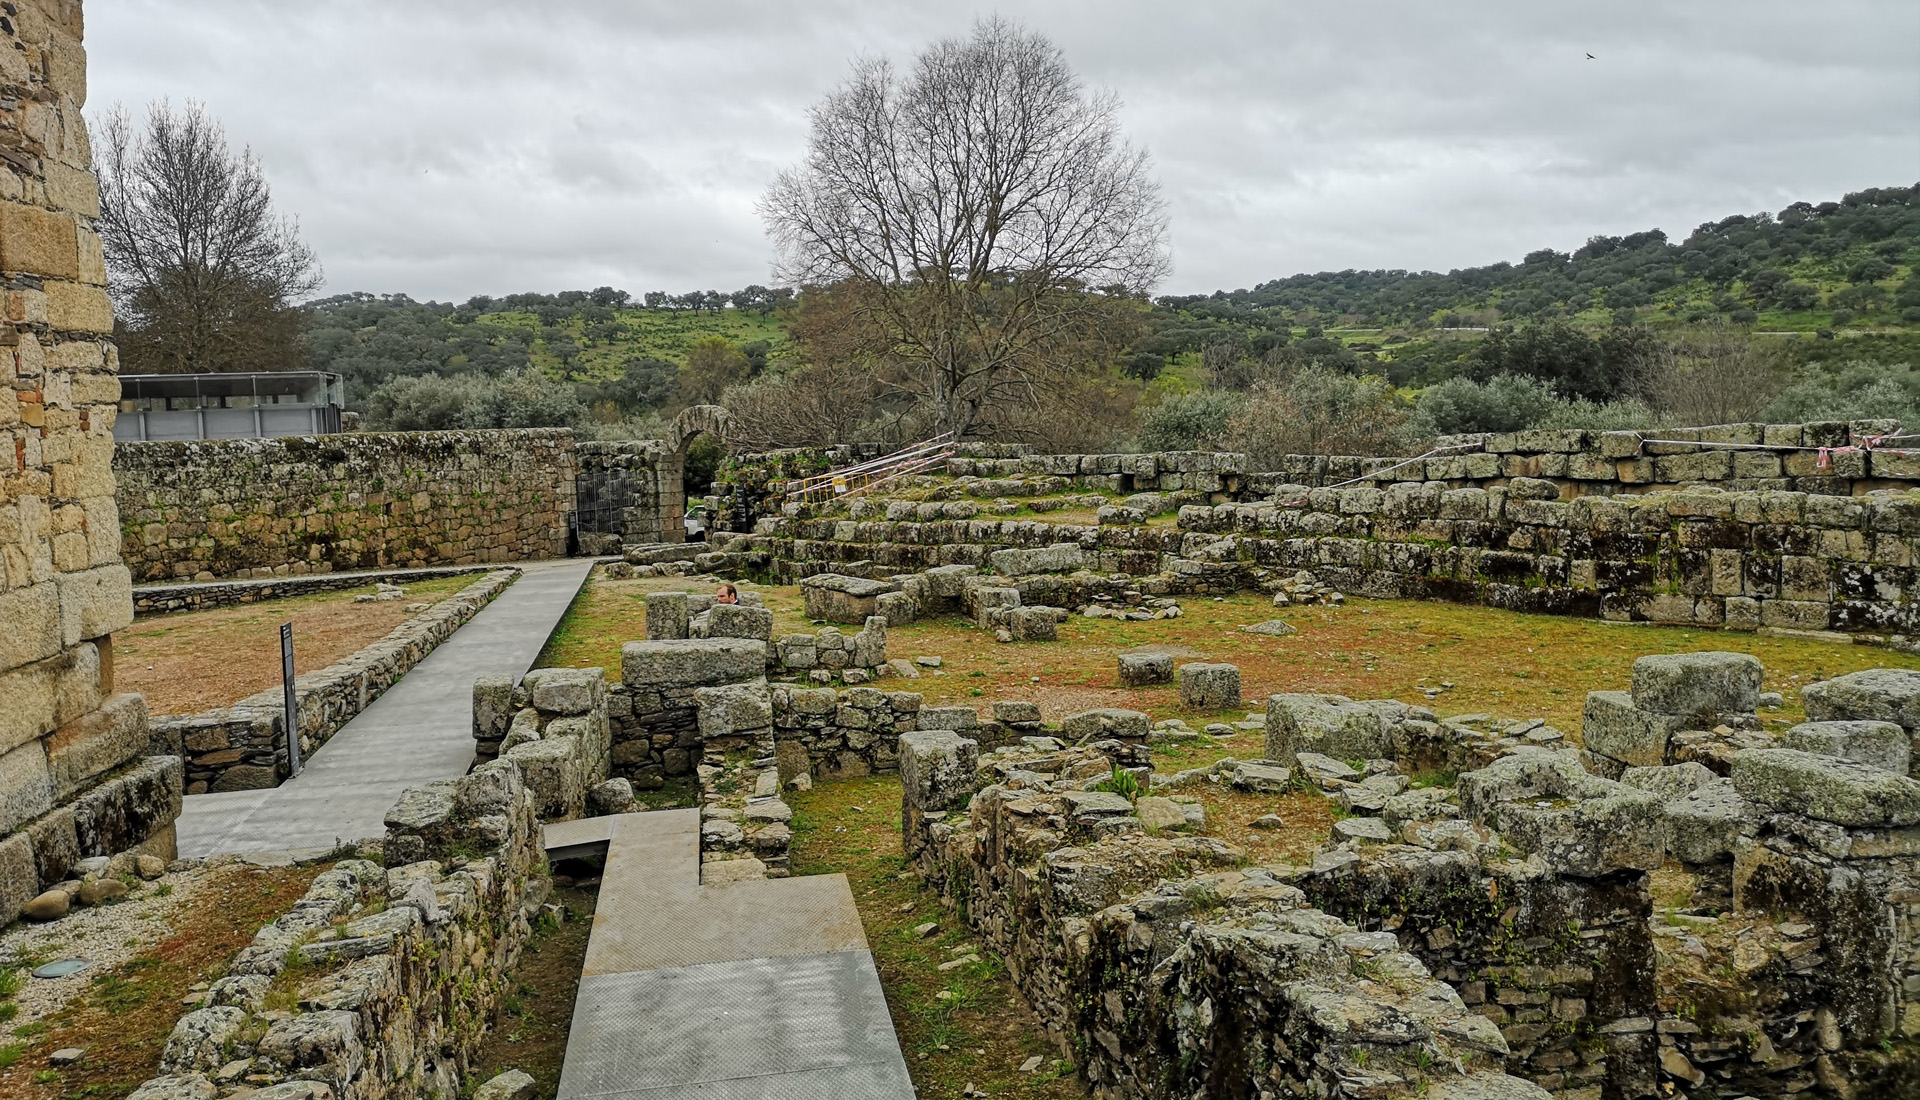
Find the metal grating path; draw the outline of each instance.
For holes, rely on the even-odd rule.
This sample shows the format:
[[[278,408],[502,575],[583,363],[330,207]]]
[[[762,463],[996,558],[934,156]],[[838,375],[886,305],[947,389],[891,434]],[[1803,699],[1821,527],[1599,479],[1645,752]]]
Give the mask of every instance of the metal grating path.
[[[699,810],[677,810],[621,815],[600,826],[549,826],[546,842],[553,852],[606,838],[607,860],[558,1091],[558,1100],[814,1100],[909,1100],[915,1096],[846,879],[833,875],[704,886],[699,883]]]

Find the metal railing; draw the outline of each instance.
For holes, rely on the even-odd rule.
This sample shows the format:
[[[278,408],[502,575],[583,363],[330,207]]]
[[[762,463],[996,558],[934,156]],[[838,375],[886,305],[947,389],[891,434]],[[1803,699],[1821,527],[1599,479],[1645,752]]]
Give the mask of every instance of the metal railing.
[[[904,477],[943,465],[956,451],[952,432],[946,432],[895,453],[822,474],[811,476],[790,484],[786,497],[788,501],[809,502],[851,497]]]

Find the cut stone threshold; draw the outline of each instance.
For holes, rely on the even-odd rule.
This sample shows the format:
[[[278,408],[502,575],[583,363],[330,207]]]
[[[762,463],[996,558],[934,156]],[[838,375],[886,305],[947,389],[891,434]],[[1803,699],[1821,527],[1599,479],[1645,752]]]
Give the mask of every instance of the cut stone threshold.
[[[703,883],[698,809],[654,811],[548,824],[542,837],[550,859],[605,856],[605,867],[558,1090],[558,1100],[782,1097],[839,1095],[910,1100],[914,1093],[848,883],[843,874]]]

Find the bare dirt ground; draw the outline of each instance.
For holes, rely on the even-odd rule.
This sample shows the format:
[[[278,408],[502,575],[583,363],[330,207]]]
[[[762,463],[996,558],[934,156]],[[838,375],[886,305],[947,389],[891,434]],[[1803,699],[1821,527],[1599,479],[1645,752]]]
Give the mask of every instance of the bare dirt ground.
[[[264,868],[240,862],[223,862],[169,874],[154,883],[139,883],[127,897],[42,925],[16,925],[0,938],[0,1093],[11,1100],[71,1100],[82,1097],[118,1100],[155,1072],[167,1038],[193,986],[221,976],[233,953],[250,942],[256,930],[285,911],[329,864]],[[28,970],[42,963],[72,957],[88,958],[94,965],[71,977],[49,980],[28,977]],[[58,1068],[49,1065],[50,1053],[70,1046],[85,1051],[79,1063]]]
[[[400,600],[354,603],[354,595],[373,592],[374,586],[202,611],[182,612],[141,619],[114,636],[115,690],[144,693],[151,714],[188,714],[226,706],[280,683],[279,626],[293,621],[296,675],[318,670],[376,641],[416,613],[404,609],[417,603],[436,603],[480,579],[481,573],[419,581],[405,585],[406,596]]]

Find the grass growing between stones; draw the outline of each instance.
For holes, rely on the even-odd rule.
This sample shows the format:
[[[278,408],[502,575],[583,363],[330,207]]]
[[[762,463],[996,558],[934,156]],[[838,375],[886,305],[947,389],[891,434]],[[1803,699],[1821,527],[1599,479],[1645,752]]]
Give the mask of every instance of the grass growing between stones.
[[[882,982],[894,1025],[921,1100],[958,1100],[970,1085],[984,1095],[1034,1100],[1086,1096],[1068,1064],[1044,1037],[1038,1020],[1018,994],[999,959],[983,949],[959,917],[908,872],[900,837],[900,786],[891,775],[823,782],[809,791],[786,795],[794,810],[793,872],[797,874],[846,873]],[[1041,1059],[1038,1071],[1024,1074],[1020,1067],[1035,1056]],[[939,927],[924,937],[914,931],[928,921]],[[940,965],[978,956],[942,972]]]
[[[13,1051],[0,1074],[0,1095],[13,1100],[116,1100],[157,1072],[158,1062],[174,1023],[188,1008],[181,1003],[194,985],[220,978],[232,954],[250,943],[255,932],[291,907],[327,864],[265,869],[236,865],[212,870],[215,880],[204,885],[172,921],[173,933],[139,956],[94,976],[86,993],[44,1019],[0,1032],[0,1051]],[[48,1062],[49,1053],[69,1046],[86,1051],[79,1063],[55,1069]]]
[[[1186,660],[1226,661],[1240,666],[1247,709],[1264,709],[1266,695],[1279,692],[1329,692],[1357,698],[1393,698],[1431,706],[1442,715],[1483,712],[1505,717],[1539,717],[1576,735],[1586,691],[1627,688],[1633,659],[1651,653],[1721,650],[1751,653],[1764,663],[1767,689],[1782,691],[1787,704],[1775,717],[1800,720],[1799,688],[1810,682],[1870,667],[1920,667],[1920,657],[1879,647],[1740,632],[1612,623],[1430,602],[1350,599],[1344,607],[1273,608],[1264,594],[1241,593],[1223,598],[1181,596],[1182,617],[1140,623],[1075,617],[1061,625],[1059,641],[994,644],[991,635],[954,616],[889,629],[889,656],[942,656],[940,672],[900,686],[922,693],[929,704],[985,706],[997,699],[1032,700],[1050,721],[1089,707],[1120,706],[1198,723],[1224,717],[1183,708],[1174,685],[1122,689],[1116,679],[1117,654],[1139,647],[1165,647]],[[1243,633],[1241,627],[1276,618],[1292,624],[1299,633],[1281,638]],[[1225,753],[1249,759],[1264,755],[1256,734],[1242,734]],[[1430,704],[1421,689],[1453,684]]]
[[[476,1057],[468,1081],[476,1086],[509,1069],[520,1069],[535,1078],[535,1100],[548,1100],[556,1095],[577,992],[586,955],[598,893],[596,886],[556,886],[549,901],[565,906],[568,918],[562,922],[546,915],[535,921],[534,937],[527,943],[513,972],[514,986],[504,997],[500,1016],[489,1030]]]
[[[371,644],[418,613],[404,610],[410,604],[439,602],[486,576],[477,573],[406,582],[404,599],[355,604],[354,595],[373,593],[374,586],[198,611],[180,612],[140,619],[114,635],[115,687],[145,694],[151,714],[187,714],[230,705],[257,692],[279,686],[281,679],[279,624],[293,622],[296,675],[316,671]]]
[[[602,667],[610,681],[621,677],[621,646],[627,641],[646,640],[645,599],[652,592],[688,592],[699,595],[713,594],[721,581],[709,577],[652,577],[617,579],[606,577],[603,568],[596,568],[561,620],[537,660],[534,667]],[[796,586],[763,586],[745,582],[735,582],[740,591],[758,593],[775,616],[774,635],[817,629],[805,618],[801,590]],[[844,627],[850,635],[859,627]]]

